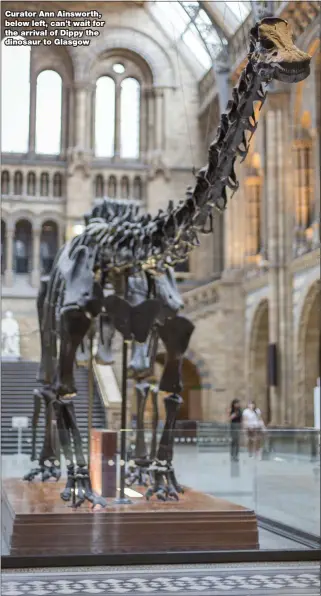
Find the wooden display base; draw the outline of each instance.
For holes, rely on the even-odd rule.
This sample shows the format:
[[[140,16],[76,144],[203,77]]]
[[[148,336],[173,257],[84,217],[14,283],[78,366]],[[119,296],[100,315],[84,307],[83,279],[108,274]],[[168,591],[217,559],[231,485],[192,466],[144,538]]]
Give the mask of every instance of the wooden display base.
[[[31,555],[58,555],[136,553],[227,550],[250,550],[259,548],[257,522],[255,513],[244,507],[188,489],[178,502],[162,502],[155,499],[148,502],[142,497],[130,495],[132,505],[115,505],[113,499],[108,499],[108,508],[93,512],[89,503],[83,504],[80,509],[74,510],[61,500],[59,494],[64,486],[64,482],[28,483],[21,480],[9,479],[3,481],[2,490],[2,532],[10,554],[18,556]],[[137,493],[142,494],[147,489],[132,487]]]

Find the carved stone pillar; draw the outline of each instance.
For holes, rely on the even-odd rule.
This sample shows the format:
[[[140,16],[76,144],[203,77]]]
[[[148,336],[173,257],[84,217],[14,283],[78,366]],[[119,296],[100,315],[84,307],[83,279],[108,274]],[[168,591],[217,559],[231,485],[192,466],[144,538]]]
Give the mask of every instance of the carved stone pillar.
[[[6,233],[6,258],[4,278],[4,286],[11,287],[13,283],[13,252],[14,232],[14,228],[10,226],[7,226]]]
[[[88,147],[88,139],[86,138],[87,132],[88,105],[87,104],[88,89],[89,85],[85,82],[75,83],[75,146],[85,151]]]
[[[277,349],[277,386],[270,387],[270,399],[271,423],[285,425],[291,422],[292,414],[291,401],[293,377],[293,358],[292,347],[293,343],[292,316],[292,277],[290,265],[292,258],[292,241],[293,235],[292,228],[293,198],[287,189],[291,188],[291,176],[293,177],[289,136],[289,117],[288,95],[276,94],[271,103],[271,107],[267,114],[268,131],[267,140],[267,175],[266,182],[269,200],[268,206],[269,276],[269,344],[275,344]]]
[[[294,364],[293,360],[294,356],[292,348],[293,344],[293,276],[291,268],[292,256],[293,222],[292,216],[293,208],[293,198],[287,190],[291,188],[293,167],[290,138],[289,95],[285,94],[280,97],[280,109],[277,115],[277,143],[278,185],[277,189],[278,203],[279,266],[278,271],[279,287],[279,362],[280,423],[284,425],[293,424],[293,407],[292,402],[293,390]]]
[[[35,75],[31,65],[30,72],[31,70],[30,89],[30,100],[29,123],[29,153],[35,154],[36,125],[36,93],[37,87],[36,83],[37,83]]]
[[[163,149],[164,125],[164,90],[160,88],[161,89],[156,89],[156,94],[155,98],[156,106],[156,149],[157,153],[161,153]]]
[[[313,143],[313,148],[312,153],[314,157],[314,189],[313,187],[314,194],[313,217],[313,232],[312,247],[314,248],[320,245],[320,183],[320,138],[318,133],[316,132],[314,136]]]
[[[32,262],[31,285],[34,287],[38,287],[40,278],[40,237],[41,231],[39,227],[33,227],[33,243]]]
[[[149,154],[154,151],[155,147],[155,101],[154,90],[151,88],[146,91],[147,98],[147,150]]]
[[[115,150],[114,155],[116,160],[119,160],[121,153],[121,113],[120,115],[121,107],[121,86],[116,84],[115,93],[115,130],[114,135],[115,133],[114,144]]]
[[[140,157],[142,162],[146,161],[147,150],[148,144],[148,127],[147,116],[148,116],[147,112],[148,92],[146,88],[142,88],[141,92],[140,105]]]
[[[279,263],[278,230],[278,192],[276,172],[277,172],[277,140],[278,110],[269,109],[266,116],[267,130],[267,172],[266,181],[268,201],[268,223],[267,230],[268,234],[269,288],[269,344],[275,344],[278,348],[279,332],[279,292],[278,269]],[[269,387],[270,402],[271,420],[271,425],[278,425],[280,418],[280,402],[279,387]]]

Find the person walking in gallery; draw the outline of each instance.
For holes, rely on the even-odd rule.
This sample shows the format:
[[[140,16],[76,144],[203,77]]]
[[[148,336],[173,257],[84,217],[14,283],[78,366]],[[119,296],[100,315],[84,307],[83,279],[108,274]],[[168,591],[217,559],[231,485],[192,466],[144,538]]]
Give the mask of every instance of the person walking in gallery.
[[[234,461],[238,461],[239,455],[240,439],[242,419],[242,411],[239,399],[233,399],[230,409],[229,414],[230,427],[231,437],[231,459]]]
[[[242,417],[242,428],[246,431],[247,437],[247,443],[249,456],[252,457],[254,453],[257,455],[259,454],[262,444],[262,436],[265,429],[264,423],[260,409],[256,407],[255,401],[249,401],[248,406],[244,409]]]

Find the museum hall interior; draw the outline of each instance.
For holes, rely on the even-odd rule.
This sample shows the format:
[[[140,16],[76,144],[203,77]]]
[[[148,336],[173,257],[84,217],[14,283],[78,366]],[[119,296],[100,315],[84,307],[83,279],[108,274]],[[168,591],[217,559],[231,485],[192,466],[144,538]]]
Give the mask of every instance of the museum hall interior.
[[[1,578],[3,596],[160,594],[219,596],[320,595],[320,429],[321,407],[320,157],[321,68],[320,49],[321,2],[304,0],[73,0],[9,0],[1,3]]]

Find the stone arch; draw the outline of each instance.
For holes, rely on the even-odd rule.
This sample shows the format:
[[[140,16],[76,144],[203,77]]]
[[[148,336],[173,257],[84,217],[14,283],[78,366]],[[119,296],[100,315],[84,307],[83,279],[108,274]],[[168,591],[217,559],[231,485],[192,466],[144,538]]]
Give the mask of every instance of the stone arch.
[[[30,196],[35,196],[36,194],[36,175],[34,171],[29,171],[27,175],[27,195]]]
[[[50,182],[49,173],[47,172],[42,172],[40,176],[40,196],[43,197],[48,197],[49,195],[49,180]]]
[[[129,180],[128,176],[122,176],[120,186],[120,198],[123,199],[128,199],[129,197]]]
[[[296,408],[296,421],[299,426],[314,426],[314,415],[313,390],[317,382],[317,378],[321,376],[320,363],[321,356],[320,341],[320,332],[321,318],[320,314],[321,304],[321,284],[319,278],[309,286],[305,295],[299,318],[297,333],[296,354],[296,365],[298,386],[298,390]]]
[[[176,88],[176,77],[174,67],[170,58],[158,42],[147,34],[133,28],[119,27],[105,27],[104,34],[97,39],[91,41],[90,49],[85,58],[80,50],[72,47],[71,52],[75,67],[75,79],[79,81],[86,80],[88,73],[92,71],[93,66],[95,62],[103,52],[114,49],[125,48],[130,51],[137,54],[143,58],[149,66],[153,74],[154,86]]]
[[[63,177],[61,173],[59,172],[55,172],[53,178],[53,197],[57,198],[61,198],[63,195]]]
[[[269,398],[269,388],[267,380],[268,362],[269,328],[269,306],[268,301],[265,297],[259,303],[254,313],[250,333],[248,360],[248,399],[253,399],[262,412],[263,418],[267,424],[270,420],[271,416]]]
[[[55,223],[59,230],[59,228],[62,224],[62,220],[60,214],[54,211],[48,210],[44,211],[42,211],[37,217],[37,221],[36,221],[38,229],[40,229],[43,224],[47,221],[51,221]]]
[[[14,229],[16,225],[16,223],[20,220],[25,220],[29,222],[32,227],[34,227],[34,224],[36,216],[32,211],[25,209],[20,209],[12,213],[11,220],[11,228]]]
[[[97,174],[95,177],[94,182],[94,186],[95,198],[103,198],[104,196],[104,179],[102,174]]]
[[[123,48],[117,49],[104,50],[99,54],[92,65],[90,73],[90,80],[94,85],[101,76],[107,76],[114,80],[115,83],[120,82],[120,83],[128,78],[135,78],[141,86],[149,86],[153,84],[153,74],[149,65],[143,57],[137,53]],[[125,69],[122,74],[115,73],[112,66],[116,63],[121,63]]]
[[[3,275],[5,271],[6,267],[7,242],[7,226],[6,222],[4,218],[1,218],[1,275]]]
[[[13,192],[15,196],[21,196],[23,193],[23,175],[21,171],[19,170],[14,173],[14,185]]]
[[[1,193],[6,196],[10,194],[10,174],[8,170],[2,170],[1,175]]]
[[[27,274],[31,272],[32,262],[32,242],[33,230],[32,223],[26,218],[21,217],[17,219],[15,224],[14,245],[14,269],[17,274]]]
[[[117,196],[117,180],[115,176],[113,175],[111,175],[108,180],[108,185],[107,194],[109,198],[116,198]]]
[[[58,225],[56,221],[52,219],[46,219],[42,224],[41,228],[40,243],[40,253],[41,269],[42,273],[46,275],[50,273],[58,249],[59,241],[59,229]]]

